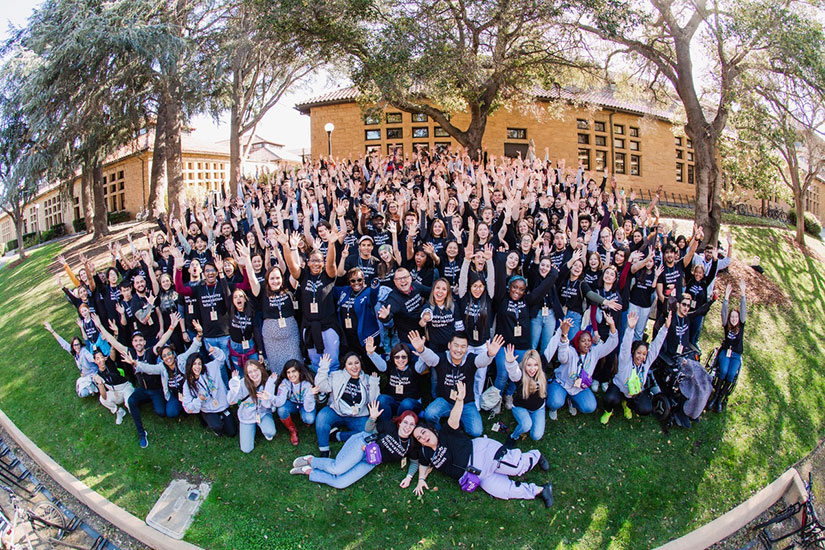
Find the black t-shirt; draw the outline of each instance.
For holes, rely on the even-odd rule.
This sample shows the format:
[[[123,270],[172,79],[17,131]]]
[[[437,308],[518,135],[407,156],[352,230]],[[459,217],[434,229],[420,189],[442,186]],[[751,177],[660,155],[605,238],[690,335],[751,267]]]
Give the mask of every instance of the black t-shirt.
[[[513,406],[520,407],[532,412],[537,410],[545,404],[546,399],[541,397],[538,388],[525,399],[523,396],[523,391],[524,377],[517,383],[515,392],[513,396]]]
[[[346,272],[355,267],[358,267],[362,272],[364,276],[366,285],[369,286],[375,277],[377,268],[380,262],[380,260],[372,256],[366,260],[361,258],[360,254],[357,254],[348,256],[345,262],[345,268]]]
[[[300,302],[302,310],[302,318],[304,323],[320,322],[325,327],[332,325],[337,318],[334,298],[332,294],[336,280],[330,276],[323,269],[319,275],[311,275],[309,268],[304,268],[299,279]]]
[[[643,308],[651,307],[653,302],[653,291],[656,280],[655,270],[649,270],[643,269],[635,273],[633,285],[630,292],[630,303]]]
[[[476,355],[472,353],[467,353],[462,365],[455,365],[449,357],[451,352],[447,351],[442,353],[438,353],[439,362],[436,368],[436,395],[445,399],[451,404],[455,403],[451,396],[451,392],[455,390],[457,382],[463,382],[466,387],[465,403],[470,403],[474,401],[473,383],[476,369],[475,364]]]
[[[572,249],[568,244],[561,251],[557,250],[554,245],[551,250],[549,254],[553,267],[557,269],[560,269],[562,265],[567,263],[572,256]]]
[[[678,299],[681,299],[685,271],[683,261],[677,260],[671,268],[664,263],[664,270],[656,283],[663,283],[663,291],[665,296],[674,296]]]
[[[345,387],[341,396],[341,400],[351,407],[361,402],[362,398],[362,393],[359,378],[350,378],[347,382]]]
[[[741,355],[743,352],[743,339],[745,322],[740,322],[738,333],[732,330],[726,331],[720,353],[727,353],[727,350],[730,350]]]
[[[197,299],[197,316],[203,328],[204,338],[215,338],[228,335],[228,327],[227,310],[225,302],[225,295],[229,293],[228,287],[223,279],[219,279],[218,283],[211,287],[204,283],[191,287],[192,295]]]
[[[399,462],[405,457],[409,455],[413,445],[412,437],[405,438],[401,438],[398,433],[398,427],[394,422],[388,421],[384,421],[377,425],[378,437],[376,441],[381,449],[382,462]]]
[[[459,480],[470,465],[472,454],[472,439],[462,431],[453,429],[449,425],[445,425],[438,433],[438,442],[435,449],[427,447],[421,447],[419,460],[422,465],[431,466],[448,476]]]
[[[427,325],[427,339],[430,345],[434,349],[441,350],[446,349],[447,345],[457,330],[463,330],[463,323],[459,320],[457,324],[457,315],[455,303],[451,309],[448,309],[426,304],[424,310],[430,310],[432,314],[431,320]]]
[[[469,346],[479,346],[490,339],[490,330],[492,322],[492,308],[489,299],[482,296],[482,299],[475,299],[469,291],[459,302],[459,307],[461,311],[461,318],[464,325],[464,329],[468,337]]]
[[[384,393],[399,402],[407,398],[416,399],[420,399],[419,380],[419,376],[410,365],[403,370],[399,370],[394,364],[394,362],[391,358],[388,364],[388,382]]]
[[[274,319],[285,318],[294,316],[294,309],[292,297],[287,291],[281,291],[267,296],[266,290],[262,289],[258,297],[258,302],[264,319]]]
[[[103,380],[106,386],[113,387],[128,382],[128,381],[122,369],[116,368],[111,359],[107,359],[106,364],[107,365],[106,370],[101,370],[97,373]]]
[[[232,342],[239,344],[246,342],[249,350],[253,347],[252,341],[254,332],[253,323],[254,310],[249,305],[246,312],[236,311],[231,317],[229,324],[229,332]]]
[[[390,309],[390,317],[395,323],[398,333],[399,338],[402,342],[409,343],[408,333],[415,330],[422,330],[418,324],[426,297],[430,289],[413,282],[410,294],[404,294],[396,288],[388,296],[385,303]]]

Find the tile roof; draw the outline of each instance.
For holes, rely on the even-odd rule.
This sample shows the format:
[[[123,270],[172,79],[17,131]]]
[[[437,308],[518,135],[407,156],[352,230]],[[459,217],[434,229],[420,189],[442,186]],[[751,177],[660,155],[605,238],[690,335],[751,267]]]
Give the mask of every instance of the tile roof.
[[[579,103],[586,103],[614,109],[640,115],[649,115],[670,120],[673,116],[675,108],[669,110],[656,103],[642,100],[632,100],[619,97],[614,91],[608,88],[585,91],[571,88],[563,88],[552,91],[536,88],[534,94],[537,99],[546,101],[561,100]],[[304,114],[309,114],[312,107],[357,101],[359,93],[357,87],[351,86],[321,94],[295,105],[295,109]]]

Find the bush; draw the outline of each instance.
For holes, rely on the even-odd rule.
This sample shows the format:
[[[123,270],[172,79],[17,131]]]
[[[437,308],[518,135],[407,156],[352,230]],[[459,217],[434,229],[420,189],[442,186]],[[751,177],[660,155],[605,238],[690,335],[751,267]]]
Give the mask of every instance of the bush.
[[[37,232],[31,232],[23,235],[23,241],[24,249],[35,245],[39,243],[38,236]]]
[[[40,243],[44,242],[61,237],[66,233],[64,224],[60,223],[53,226],[49,229],[41,234]]]
[[[13,250],[18,248],[17,239],[14,239],[7,242],[7,250]]]
[[[822,226],[820,221],[812,213],[805,211],[804,214],[804,228],[805,232],[815,237],[819,238],[822,231]],[[791,225],[795,226],[797,219],[795,210],[793,208],[789,210],[788,215]]]
[[[86,230],[86,226],[85,219],[83,218],[79,218],[72,221],[73,227],[75,232],[79,232],[84,231]]]
[[[107,221],[108,225],[124,222],[130,220],[130,215],[128,211],[122,210],[123,211],[111,212],[107,213]]]

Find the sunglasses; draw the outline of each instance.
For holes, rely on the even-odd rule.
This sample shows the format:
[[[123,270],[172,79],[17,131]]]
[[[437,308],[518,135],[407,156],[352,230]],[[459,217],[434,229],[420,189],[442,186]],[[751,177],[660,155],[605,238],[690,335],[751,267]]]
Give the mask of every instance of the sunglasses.
[[[348,281],[351,283],[355,283],[364,282],[365,279],[362,277],[360,278],[353,278]]]
[[[408,359],[408,355],[404,353],[399,353],[394,356],[395,359]]]

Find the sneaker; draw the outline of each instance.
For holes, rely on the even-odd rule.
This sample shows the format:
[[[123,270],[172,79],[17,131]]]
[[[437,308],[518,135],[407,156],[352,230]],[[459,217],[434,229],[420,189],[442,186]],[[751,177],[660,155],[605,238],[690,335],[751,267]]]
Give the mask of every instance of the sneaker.
[[[601,385],[601,390],[603,393],[606,392],[609,386],[609,383],[607,382],[603,382]]]
[[[601,417],[600,420],[601,424],[606,425],[607,425],[613,413],[612,411],[605,411]]]
[[[329,458],[330,456],[330,451],[328,450],[324,450],[326,451],[319,451],[319,457],[324,458]]]
[[[293,475],[309,475],[312,469],[309,465],[304,465],[304,466],[292,468],[289,473]]]
[[[504,444],[503,442],[503,447],[508,450],[516,448],[517,444],[517,440],[511,437],[506,437]]]
[[[541,494],[540,492],[539,497],[543,500],[546,507],[549,508],[552,506],[554,501],[553,494],[552,484],[548,482],[542,489]]]
[[[578,412],[572,401],[569,401],[568,404],[569,412],[571,416],[576,416],[577,412]]]
[[[555,410],[550,410],[548,415],[551,420],[557,420],[557,411]]]
[[[329,394],[327,393],[319,393],[317,399],[317,400],[319,404],[323,404],[327,402]]]
[[[508,410],[512,410],[513,406],[513,396],[511,395],[505,395],[503,399],[505,408]]]
[[[125,416],[127,412],[126,410],[122,408],[118,408],[116,415],[116,425],[121,425]]]
[[[591,386],[590,387],[591,391],[596,395],[598,392],[600,387],[600,383],[599,382],[594,380]]]
[[[139,443],[140,447],[144,449],[148,447],[149,443],[148,441],[148,437],[147,433],[143,432],[145,433],[139,434]]]
[[[339,427],[333,427],[330,431],[330,439],[336,441],[340,441],[339,437],[338,439],[338,434],[342,431]]]
[[[540,454],[539,460],[538,464],[542,470],[546,472],[549,471],[550,467],[549,461],[547,459],[543,454]]]
[[[313,455],[305,455],[297,458],[293,460],[292,467],[297,468],[310,464],[309,459],[313,458]]]
[[[622,401],[622,406],[624,414],[624,417],[629,420],[632,419],[633,415],[632,411],[629,407],[625,401]]]

